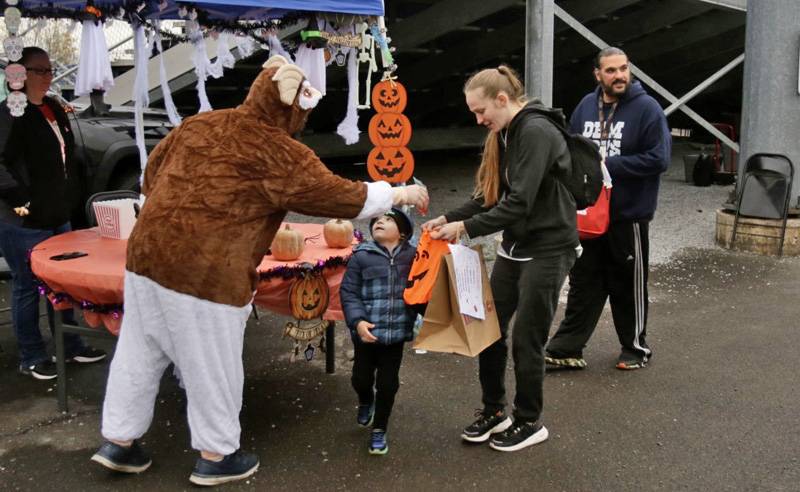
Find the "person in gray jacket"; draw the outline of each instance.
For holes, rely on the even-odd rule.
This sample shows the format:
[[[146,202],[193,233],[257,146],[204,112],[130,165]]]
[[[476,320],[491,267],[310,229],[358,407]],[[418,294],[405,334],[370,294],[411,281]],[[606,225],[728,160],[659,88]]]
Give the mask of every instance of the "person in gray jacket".
[[[480,71],[468,80],[464,89],[467,104],[479,124],[489,129],[481,164],[476,177],[476,188],[473,198],[460,207],[424,224],[424,228],[432,231],[431,237],[451,240],[464,233],[472,238],[503,231],[503,238],[490,280],[502,337],[479,355],[479,369],[483,406],[474,422],[463,430],[462,439],[472,442],[485,442],[491,438],[490,447],[502,451],[514,451],[542,442],[548,438],[548,431],[541,421],[543,403],[544,347],[557,306],[560,290],[575,259],[579,244],[576,228],[576,205],[573,197],[559,178],[570,170],[570,156],[563,136],[545,116],[563,121],[563,113],[543,106],[539,100],[526,101],[523,84],[510,68],[502,66]],[[516,391],[512,421],[505,412],[506,394],[504,383],[508,349],[506,341],[510,319],[516,313],[513,333],[512,353],[515,365]]]

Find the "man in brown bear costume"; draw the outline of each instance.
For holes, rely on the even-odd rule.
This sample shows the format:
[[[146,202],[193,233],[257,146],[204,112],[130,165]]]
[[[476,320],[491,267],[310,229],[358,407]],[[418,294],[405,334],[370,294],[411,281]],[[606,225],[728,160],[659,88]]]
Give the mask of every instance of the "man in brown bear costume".
[[[152,462],[136,441],[149,429],[162,373],[172,361],[179,371],[188,396],[187,413],[193,448],[201,452],[189,480],[199,485],[213,485],[246,477],[257,471],[258,456],[239,450],[243,376],[242,355],[244,330],[258,278],[256,269],[288,211],[331,217],[367,218],[381,215],[395,205],[412,204],[425,208],[429,199],[423,187],[392,187],[386,183],[353,182],[333,175],[310,149],[291,136],[303,129],[309,113],[322,95],[306,81],[302,71],[279,56],[272,56],[254,82],[244,103],[236,108],[209,112],[186,119],[155,148],[148,159],[142,190],[147,199],[128,242],[125,282],[125,313],[115,356],[111,365],[103,411],[102,433],[106,441],[91,459],[115,471],[142,473]]]

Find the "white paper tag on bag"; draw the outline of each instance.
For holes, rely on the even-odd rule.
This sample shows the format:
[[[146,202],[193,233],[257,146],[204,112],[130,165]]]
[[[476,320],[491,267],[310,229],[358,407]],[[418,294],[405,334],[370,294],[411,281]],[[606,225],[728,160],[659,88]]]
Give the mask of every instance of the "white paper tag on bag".
[[[461,245],[451,244],[449,247],[452,255],[458,300],[461,314],[482,320],[486,319],[483,301],[481,266],[481,259],[477,251]]]

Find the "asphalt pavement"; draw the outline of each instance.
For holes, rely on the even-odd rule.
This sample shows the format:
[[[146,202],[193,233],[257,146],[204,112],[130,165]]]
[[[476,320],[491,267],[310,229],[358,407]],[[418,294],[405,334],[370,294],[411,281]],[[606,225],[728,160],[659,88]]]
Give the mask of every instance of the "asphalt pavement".
[[[476,359],[446,354],[417,354],[408,346],[401,371],[402,382],[389,428],[390,453],[382,458],[366,454],[368,432],[355,424],[356,399],[349,382],[351,344],[342,323],[337,326],[335,375],[325,374],[323,359],[290,362],[291,342],[281,336],[286,318],[261,311],[260,320],[251,319],[246,332],[244,362],[246,374],[242,423],[242,447],[259,453],[262,468],[251,479],[224,487],[230,490],[522,490],[573,491],[728,490],[767,491],[800,490],[800,439],[797,432],[800,397],[794,363],[800,350],[798,334],[800,260],[770,258],[719,249],[713,245],[713,213],[731,190],[727,187],[696,188],[685,183],[678,155],[663,181],[659,213],[652,225],[651,305],[647,339],[655,354],[649,367],[625,373],[613,368],[620,347],[607,309],[586,351],[587,370],[551,372],[546,378],[544,422],[552,435],[546,443],[514,453],[499,453],[484,445],[466,445],[458,437],[480,403]],[[190,448],[183,393],[170,377],[163,378],[152,428],[142,441],[153,454],[154,465],[141,476],[118,476],[88,461],[100,441],[100,413],[108,364],[68,367],[71,413],[57,412],[54,384],[19,376],[9,312],[0,314],[0,490],[183,490],[193,488],[187,480],[197,454]],[[422,156],[416,174],[432,191],[431,215],[436,216],[469,196],[477,155],[463,153]],[[366,176],[362,166],[343,166],[336,171],[355,178]],[[7,280],[0,284],[0,307],[8,307],[10,288]],[[513,369],[509,363],[507,385],[513,398]],[[96,345],[113,352],[113,344],[104,341]]]

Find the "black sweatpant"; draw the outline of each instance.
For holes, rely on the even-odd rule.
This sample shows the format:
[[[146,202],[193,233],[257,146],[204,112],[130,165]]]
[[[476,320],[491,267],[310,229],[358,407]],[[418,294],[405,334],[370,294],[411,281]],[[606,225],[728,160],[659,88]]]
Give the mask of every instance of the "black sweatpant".
[[[402,362],[404,343],[402,342],[389,345],[382,345],[374,343],[356,342],[354,346],[354,362],[351,382],[358,396],[359,404],[375,404],[375,411],[373,423],[373,428],[378,429],[388,430],[388,422],[399,386],[399,370]]]
[[[516,420],[535,421],[539,419],[543,405],[544,348],[558,303],[560,290],[576,256],[574,249],[570,249],[557,256],[538,258],[524,262],[513,261],[499,256],[493,269],[490,281],[501,331],[501,339],[485,349],[479,356],[479,373],[484,411],[493,413],[503,409],[506,404],[505,377],[507,361],[507,337],[510,320],[516,311],[512,337],[512,351],[516,382],[516,393],[514,401],[514,416]]]
[[[613,222],[604,236],[583,242],[584,253],[576,262],[569,276],[570,286],[565,317],[556,333],[548,343],[547,352],[555,357],[582,357],[582,351],[594,331],[607,299],[610,303],[614,323],[622,350],[621,357],[628,359],[635,358],[645,361],[651,356],[651,351],[645,341],[648,307],[647,285],[649,261],[648,221],[643,221]]]

